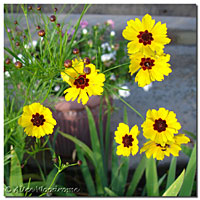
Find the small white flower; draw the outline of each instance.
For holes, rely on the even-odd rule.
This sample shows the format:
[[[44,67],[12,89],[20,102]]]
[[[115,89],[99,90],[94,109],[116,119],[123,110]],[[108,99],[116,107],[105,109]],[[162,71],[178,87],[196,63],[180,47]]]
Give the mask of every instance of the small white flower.
[[[103,54],[101,57],[101,61],[104,62],[111,60],[111,55],[109,54]]]
[[[125,98],[129,96],[130,96],[130,91],[123,90],[119,90],[118,92],[120,96]],[[128,86],[121,86],[121,88],[125,89],[129,89]]]
[[[101,46],[103,50],[107,50],[106,49],[110,52],[112,50],[108,42],[104,43],[102,43]]]
[[[143,87],[144,91],[146,92],[150,91],[149,90],[152,86],[153,85],[152,82],[150,84]]]
[[[10,73],[7,71],[4,73],[6,77],[10,77]]]
[[[111,31],[110,34],[110,36],[114,37],[116,35],[115,31]]]
[[[113,74],[111,74],[110,79],[111,80],[115,81],[116,80],[116,76]]]
[[[87,29],[84,28],[82,31],[82,32],[84,35],[88,33]]]
[[[18,54],[17,56],[22,60],[24,61],[24,58],[22,54]],[[17,60],[14,56],[13,61],[14,64],[16,62],[20,60],[18,58]]]
[[[24,48],[27,49],[31,47],[31,43],[30,41],[28,45],[24,45]],[[32,43],[33,47],[36,47],[37,43],[36,39],[35,41],[34,39]]]
[[[58,84],[56,87],[55,85],[54,91],[56,91],[56,92],[60,90],[60,86]]]

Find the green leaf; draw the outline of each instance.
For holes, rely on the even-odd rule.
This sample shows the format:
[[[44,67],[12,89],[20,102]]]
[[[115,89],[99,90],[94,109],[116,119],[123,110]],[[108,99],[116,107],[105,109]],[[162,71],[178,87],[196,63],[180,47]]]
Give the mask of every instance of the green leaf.
[[[196,143],[195,143],[190,159],[187,166],[184,180],[179,196],[191,196],[193,186],[195,177],[196,169]]]
[[[159,179],[158,183],[159,187],[160,187],[164,180],[167,175],[166,173]]]
[[[107,187],[104,187],[105,192],[109,195],[108,196],[116,197],[119,196]]]
[[[190,136],[195,140],[197,139],[196,135],[193,133],[186,130],[183,130],[184,133]]]
[[[172,157],[171,161],[168,175],[167,180],[166,191],[168,189],[170,185],[174,182],[176,173],[176,157]]]
[[[119,195],[122,196],[124,193],[126,183],[128,175],[129,169],[129,157],[121,157],[120,161],[122,164],[119,174],[117,182],[118,182],[118,190],[117,190]]]
[[[51,184],[51,183],[55,176],[58,170],[57,168],[53,168],[49,174],[48,175],[46,181],[46,185],[45,185],[48,189],[49,187]],[[55,180],[54,185],[56,182]]]
[[[146,159],[146,168],[145,172],[146,176],[146,181],[147,195],[150,196],[158,196],[159,194],[159,190],[158,192],[159,187],[158,184],[158,180],[157,173],[156,164],[155,160],[151,157],[150,159]]]
[[[106,172],[107,170],[108,163],[109,157],[110,137],[110,128],[111,112],[111,107],[109,98],[107,92],[105,96],[105,97],[107,105],[108,112],[107,113],[106,127],[105,142],[105,160]]]
[[[93,153],[89,147],[84,143],[78,139],[66,133],[61,132],[63,131],[58,131],[61,135],[70,140],[76,144],[82,149],[85,154],[92,162],[95,167],[96,165],[96,161],[95,161]]]
[[[10,176],[10,187],[14,190],[15,190],[17,186],[18,187],[23,186],[23,181],[21,167],[18,157],[14,149],[11,150],[11,155],[14,155],[11,158]],[[14,196],[24,196],[23,193],[18,192],[14,192]]]
[[[189,147],[186,145],[181,145],[182,151],[183,153],[189,157],[190,157],[193,149]]]
[[[179,192],[183,182],[185,173],[185,168],[179,176],[167,190],[162,196],[177,196]]]
[[[82,165],[80,167],[84,178],[85,184],[86,182],[87,189],[89,193],[90,196],[95,196],[96,194],[95,186],[90,172],[85,158],[79,146],[77,144],[76,147],[77,151],[78,159],[82,161]]]
[[[102,183],[101,179],[101,175],[102,175],[100,170],[99,167],[98,162],[96,162],[95,156],[94,154],[88,146],[81,141],[74,137],[68,134],[64,133],[61,131],[59,131],[59,133],[76,144],[82,149],[84,153],[93,164],[95,168],[96,182],[97,182],[96,184],[98,188],[97,187],[97,192],[100,193],[104,192],[103,191]]]
[[[116,180],[117,180],[118,172],[118,168],[119,166],[118,161],[118,157],[116,153],[116,144],[115,140],[113,140],[112,149],[112,163],[111,178],[111,186],[112,190],[117,191],[116,188],[117,188],[117,184],[118,184]]]
[[[90,134],[91,141],[94,157],[95,160],[98,166],[97,169],[98,169],[100,178],[104,187],[105,186],[107,185],[107,177],[105,173],[104,165],[103,164],[103,160],[101,152],[100,144],[99,140],[95,123],[93,116],[89,108],[86,105],[85,109],[86,108],[88,119]]]
[[[126,196],[131,196],[133,195],[138,184],[140,180],[141,179],[144,172],[146,166],[145,165],[146,160],[146,156],[143,156],[135,171],[132,179],[127,191]]]

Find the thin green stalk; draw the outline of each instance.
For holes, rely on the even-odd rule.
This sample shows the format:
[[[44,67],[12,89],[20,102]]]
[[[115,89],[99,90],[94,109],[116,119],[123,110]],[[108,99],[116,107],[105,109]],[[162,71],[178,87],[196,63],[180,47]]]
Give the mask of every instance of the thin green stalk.
[[[51,80],[49,88],[44,98],[42,99],[41,104],[45,101],[48,96],[51,89],[52,88],[53,80]]]
[[[126,65],[131,64],[129,63],[123,63],[125,64],[118,65],[114,67],[108,69],[102,72],[103,73],[105,73],[112,70],[123,66]]]
[[[28,31],[29,35],[29,39],[31,40],[31,44],[32,48],[33,46],[32,43],[33,45],[32,38],[29,25],[27,15],[27,9],[25,13],[24,7],[22,4],[21,7],[24,13],[26,22],[27,24]]]
[[[51,183],[47,190],[48,192],[50,190],[54,183],[57,177],[62,171],[68,167],[79,165],[76,163],[75,164],[71,164],[64,167],[60,169],[59,168]],[[46,192],[44,193],[43,193],[39,196],[41,197],[45,195],[46,194],[48,193]]]
[[[10,42],[10,44],[12,48],[13,52],[14,51],[14,47],[12,41],[10,37],[10,35],[7,30],[7,26],[5,22],[4,21],[4,26],[8,37]]]
[[[21,117],[21,115],[20,115],[16,117],[11,120],[9,120],[9,121],[4,123],[4,127],[5,126],[14,121]]]
[[[39,169],[41,177],[43,181],[44,183],[45,181],[45,177],[43,172],[38,161],[37,160],[34,156],[32,156],[34,159]]]
[[[143,114],[138,113],[140,112],[138,111],[129,104],[124,100],[117,94],[113,92],[110,88],[106,87],[109,85],[105,86],[108,90],[116,96],[125,104],[130,108],[137,114],[145,121],[145,118],[141,115]]]

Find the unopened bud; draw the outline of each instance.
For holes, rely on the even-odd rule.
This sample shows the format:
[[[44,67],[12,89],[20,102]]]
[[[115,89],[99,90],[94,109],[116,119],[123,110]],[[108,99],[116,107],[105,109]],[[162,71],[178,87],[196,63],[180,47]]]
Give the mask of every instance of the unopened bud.
[[[86,56],[83,60],[84,64],[87,64],[85,65],[90,64],[90,59],[87,57]]]
[[[8,57],[5,61],[6,64],[10,64],[11,61]]]
[[[72,61],[68,59],[66,61],[65,59],[64,65],[66,68],[70,68],[72,65]]]
[[[73,50],[73,54],[79,54],[79,49],[78,48],[74,48]]]
[[[16,69],[17,68],[21,68],[22,67],[22,63],[19,61],[15,62]]]
[[[89,67],[85,67],[84,69],[84,73],[88,75],[89,74],[91,73],[91,68]]]
[[[80,160],[78,160],[77,163],[80,167],[82,165],[82,161]]]
[[[44,37],[45,35],[45,31],[44,30],[40,30],[38,33],[38,34],[40,37]]]
[[[51,22],[55,22],[56,21],[56,17],[57,16],[54,15],[50,16],[50,20]]]

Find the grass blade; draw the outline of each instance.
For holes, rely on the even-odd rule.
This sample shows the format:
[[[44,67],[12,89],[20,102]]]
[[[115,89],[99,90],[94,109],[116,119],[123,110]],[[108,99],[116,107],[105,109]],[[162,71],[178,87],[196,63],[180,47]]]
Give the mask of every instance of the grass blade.
[[[138,184],[140,180],[141,179],[145,169],[146,156],[143,156],[135,171],[132,179],[127,191],[126,196],[131,196],[133,195]]]
[[[23,181],[21,167],[18,157],[14,149],[12,149],[11,152],[12,157],[11,158],[10,176],[10,186],[13,190],[14,189],[17,187],[23,186]],[[14,196],[24,196],[23,193],[17,192],[18,191],[14,192]]]
[[[145,172],[146,176],[146,183],[147,195],[150,196],[157,196],[159,195],[158,188],[159,190],[158,181],[157,173],[156,164],[155,160],[151,157],[150,159],[146,159],[146,168]]]
[[[107,187],[104,187],[105,192],[109,195],[107,196],[115,197],[119,196]]]
[[[187,166],[184,180],[179,196],[191,196],[193,186],[195,177],[196,169],[196,144],[195,144],[189,161]]]
[[[95,123],[93,116],[91,112],[87,106],[86,105],[86,109],[88,118],[89,127],[90,131],[90,135],[91,141],[94,157],[95,160],[98,165],[97,170],[98,168],[100,178],[101,178],[102,183],[104,187],[107,186],[107,176],[106,176],[104,167],[103,162],[99,140]]]
[[[172,157],[171,161],[168,175],[167,180],[166,191],[168,189],[170,185],[174,182],[176,173],[176,159],[177,161],[176,157]]]
[[[79,160],[83,161],[82,162],[82,165],[80,167],[84,178],[85,184],[86,182],[87,189],[89,193],[90,196],[95,196],[96,194],[95,186],[90,172],[85,158],[79,146],[77,145],[76,144],[77,153]]]
[[[185,168],[179,176],[167,190],[162,196],[177,196],[183,183],[185,172]]]

